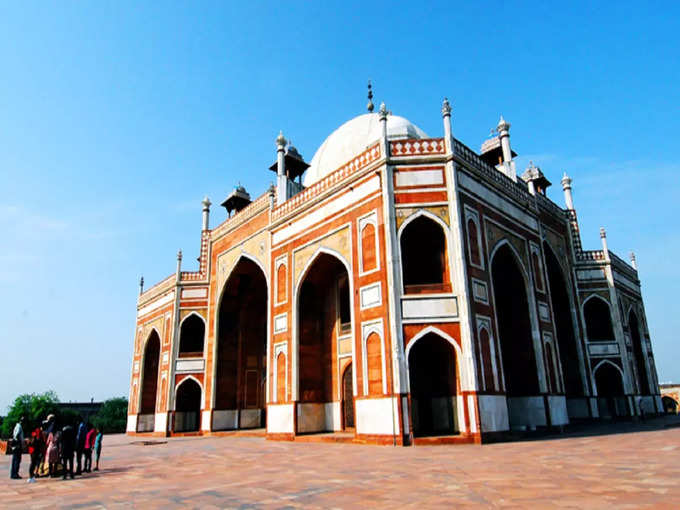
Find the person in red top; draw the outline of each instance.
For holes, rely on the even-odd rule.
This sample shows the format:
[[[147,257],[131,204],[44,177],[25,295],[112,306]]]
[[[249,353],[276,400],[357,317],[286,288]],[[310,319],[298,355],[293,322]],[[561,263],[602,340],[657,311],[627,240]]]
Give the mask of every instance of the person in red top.
[[[34,479],[38,474],[37,472],[41,462],[44,446],[43,433],[42,429],[39,425],[32,433],[28,448],[28,452],[30,456],[30,464],[29,471],[30,479]]]
[[[97,434],[97,429],[88,423],[88,431],[86,435],[84,448],[85,464],[83,471],[88,473],[91,472],[92,462],[92,452]]]

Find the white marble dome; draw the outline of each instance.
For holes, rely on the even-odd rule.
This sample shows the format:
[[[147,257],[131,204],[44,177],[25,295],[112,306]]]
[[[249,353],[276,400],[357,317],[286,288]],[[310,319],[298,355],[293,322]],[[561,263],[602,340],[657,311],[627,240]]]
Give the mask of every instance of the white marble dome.
[[[322,179],[362,152],[368,147],[380,139],[381,133],[381,127],[378,113],[367,113],[358,116],[344,123],[326,138],[314,155],[303,179],[303,185],[309,186]],[[389,140],[429,138],[425,132],[405,118],[390,114],[387,119],[387,135]]]

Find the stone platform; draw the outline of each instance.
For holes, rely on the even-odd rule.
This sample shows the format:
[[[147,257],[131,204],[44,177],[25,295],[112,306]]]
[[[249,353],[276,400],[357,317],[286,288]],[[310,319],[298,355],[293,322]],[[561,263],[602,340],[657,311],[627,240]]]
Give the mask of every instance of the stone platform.
[[[275,442],[256,437],[133,438],[122,435],[105,437],[101,471],[70,481],[38,479],[34,485],[8,479],[10,457],[0,457],[2,508],[286,508],[473,508],[488,507],[519,508],[680,508],[680,492],[677,487],[680,476],[680,429],[678,420],[658,419],[642,424],[630,423],[582,427],[565,435],[518,442],[483,445],[422,446],[400,447],[314,442]],[[26,477],[29,457],[24,456],[20,473]]]

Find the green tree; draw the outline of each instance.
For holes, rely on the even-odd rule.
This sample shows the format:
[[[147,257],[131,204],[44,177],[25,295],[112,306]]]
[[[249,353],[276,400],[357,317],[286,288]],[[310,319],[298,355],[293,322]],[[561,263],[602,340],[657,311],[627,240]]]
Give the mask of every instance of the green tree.
[[[124,397],[117,397],[105,401],[97,414],[93,417],[92,422],[95,427],[99,428],[103,428],[106,433],[126,432],[128,400]]]
[[[0,435],[5,438],[10,436],[16,424],[23,415],[27,421],[27,429],[23,432],[27,433],[36,427],[50,414],[58,415],[58,406],[59,400],[56,394],[52,391],[48,391],[41,394],[25,394],[18,396],[10,407],[9,411],[0,428]]]

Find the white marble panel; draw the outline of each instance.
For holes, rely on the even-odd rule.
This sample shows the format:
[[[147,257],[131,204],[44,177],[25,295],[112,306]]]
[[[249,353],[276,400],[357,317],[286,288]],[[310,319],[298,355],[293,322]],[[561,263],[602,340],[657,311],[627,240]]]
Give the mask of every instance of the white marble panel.
[[[295,404],[269,404],[267,407],[267,432],[272,433],[294,433],[294,410]]]
[[[204,365],[205,363],[203,359],[178,359],[176,362],[176,372],[202,372],[204,369]]]
[[[399,187],[417,186],[440,185],[444,184],[443,174],[443,170],[426,170],[410,171],[398,170],[396,173],[396,186]]]
[[[360,297],[361,309],[365,309],[382,305],[381,286],[381,282],[376,282],[376,283],[360,288]]]
[[[214,410],[212,419],[213,421],[212,426],[214,430],[227,430],[236,429],[238,424],[238,412],[235,410]]]
[[[358,434],[383,435],[392,435],[395,431],[399,434],[398,411],[398,400],[394,398],[373,398],[356,400],[355,411],[356,409],[356,425]]]
[[[457,300],[455,296],[449,297],[432,297],[402,298],[402,315],[404,319],[421,319],[425,320],[429,319],[452,318],[458,316]]]
[[[505,431],[509,430],[509,421],[506,397],[502,395],[478,395],[478,402],[481,426],[481,432],[490,432]]]
[[[278,315],[274,318],[274,333],[279,333],[287,331],[287,312],[282,314]]]
[[[181,298],[186,299],[207,298],[208,294],[208,288],[192,288],[190,289],[183,289],[181,294]]]
[[[550,408],[550,414],[552,425],[565,425],[569,423],[569,418],[566,398],[563,396],[548,396],[548,401]]]

